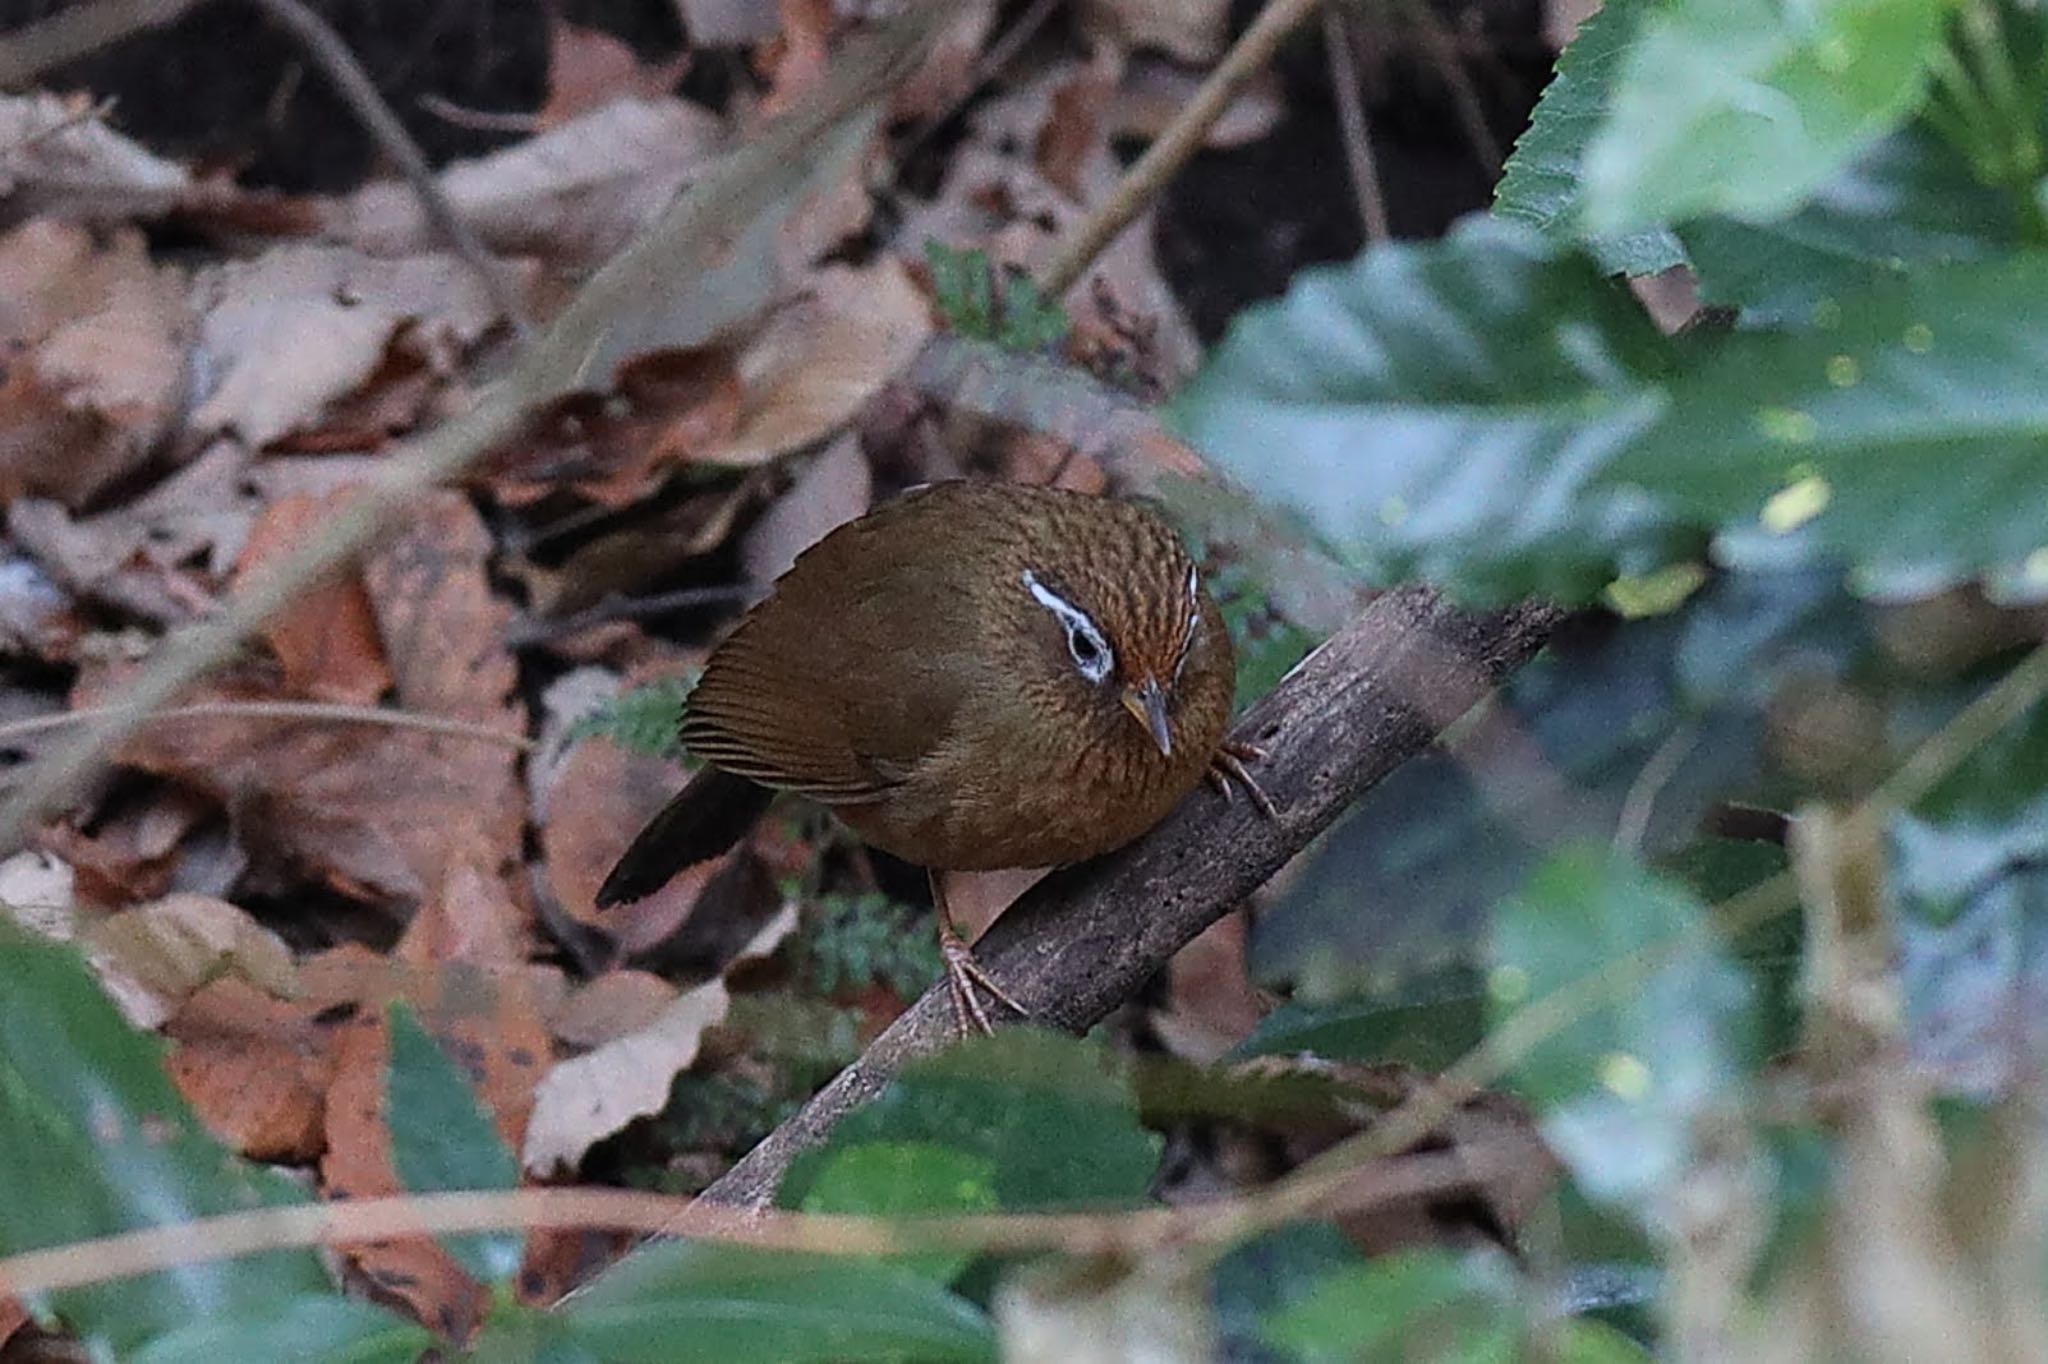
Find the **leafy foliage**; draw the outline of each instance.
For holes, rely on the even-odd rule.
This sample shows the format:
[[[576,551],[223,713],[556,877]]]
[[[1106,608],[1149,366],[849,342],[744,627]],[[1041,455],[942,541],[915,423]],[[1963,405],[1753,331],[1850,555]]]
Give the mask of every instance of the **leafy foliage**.
[[[994,1360],[993,1333],[980,1310],[913,1269],[841,1258],[759,1252],[736,1247],[670,1242],[643,1248],[604,1275],[536,1330],[557,1350],[575,1350],[620,1364],[769,1359],[790,1361],[910,1358],[935,1361]]]
[[[1583,1010],[1518,1067],[1519,1086],[1544,1109],[1544,1133],[1590,1195],[1603,1200],[1643,1206],[1674,1179],[1690,1148],[1697,1119],[1714,1103],[1728,1103],[1749,1060],[1743,1032],[1750,1002],[1748,982],[1709,932],[1704,907],[1687,888],[1586,849],[1567,848],[1532,875],[1525,890],[1503,902],[1493,920],[1490,990],[1501,1021],[1510,1022],[1530,1003],[1653,953],[1643,980]]]
[[[1119,1206],[1143,1196],[1159,1160],[1159,1139],[1138,1125],[1136,1099],[1129,1085],[1094,1046],[1034,1030],[1017,1030],[973,1040],[908,1067],[876,1098],[837,1125],[824,1145],[794,1161],[777,1197],[784,1206],[802,1206],[817,1183],[845,1151],[876,1143],[930,1143],[986,1162],[997,1206],[1009,1210]]]
[[[924,912],[875,892],[856,896],[829,894],[818,897],[794,950],[809,984],[821,995],[833,996],[879,985],[906,1000],[915,999],[940,976],[939,952]]]
[[[1615,75],[1640,27],[1646,7],[1644,0],[1608,0],[1585,22],[1558,61],[1553,78],[1542,94],[1529,126],[1518,141],[1496,188],[1495,214],[1526,223],[1550,235],[1568,240],[1582,232],[1584,191],[1582,167],[1590,138],[1607,118]],[[1608,272],[1632,275],[1652,274],[1686,262],[1685,247],[1665,228],[1653,228],[1626,234],[1586,237],[1586,245]]]
[[[394,1002],[387,1010],[390,1045],[387,1080],[393,1164],[405,1189],[416,1193],[512,1189],[519,1184],[519,1164],[505,1144],[462,1073],[407,1006]],[[486,1284],[506,1282],[518,1268],[522,1241],[517,1235],[489,1234],[449,1239],[448,1250],[471,1275]]]
[[[431,1333],[376,1306],[330,1293],[297,1296],[234,1316],[194,1320],[152,1340],[127,1358],[133,1364],[218,1364],[223,1360],[289,1359],[307,1364],[411,1364],[436,1342]]]
[[[160,1043],[129,1028],[72,948],[34,937],[0,913],[0,918],[0,1136],[0,1254],[81,1241],[149,1226],[304,1200],[296,1186],[266,1170],[236,1160],[208,1135],[164,1073]],[[61,1292],[44,1305],[96,1350],[126,1354],[165,1332],[203,1318],[242,1319],[268,1311],[281,1301],[330,1293],[327,1275],[311,1252],[279,1252],[209,1263]]]
[[[630,689],[577,720],[565,737],[572,742],[600,736],[633,753],[656,757],[678,757],[681,753],[679,733],[687,699],[694,682],[672,678],[659,680]]]
[[[997,269],[984,250],[962,250],[932,239],[926,245],[926,261],[932,277],[940,313],[953,330],[969,339],[993,342],[1009,350],[1026,353],[1037,352],[1057,345],[1067,333],[1068,320],[1059,302],[1045,298],[1027,274]]]
[[[1585,151],[1585,223],[1595,233],[1637,229],[1715,212],[1746,218],[1775,216],[1795,206],[1858,153],[1897,127],[1915,107],[1942,38],[1943,0],[1828,0],[1794,9],[1764,0],[1691,0],[1649,12],[1616,70],[1610,117]]]

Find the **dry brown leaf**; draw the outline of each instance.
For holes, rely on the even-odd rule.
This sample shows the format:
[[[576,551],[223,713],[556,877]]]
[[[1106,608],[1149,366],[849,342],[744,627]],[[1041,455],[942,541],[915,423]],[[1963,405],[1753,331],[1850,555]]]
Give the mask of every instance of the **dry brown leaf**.
[[[0,1346],[4,1346],[30,1319],[28,1312],[18,1299],[10,1295],[0,1294]]]
[[[148,728],[125,745],[120,760],[206,792],[227,809],[256,865],[277,887],[293,886],[309,873],[345,895],[401,904],[424,901],[456,865],[496,867],[512,882],[525,815],[514,748],[473,738],[307,721],[204,718]],[[490,539],[474,509],[456,493],[435,493],[422,500],[415,519],[368,558],[362,574],[403,708],[523,733],[523,709],[510,699],[517,673],[503,637],[511,611],[491,595],[485,575]],[[280,693],[275,675],[248,665],[221,673],[184,700],[273,699]],[[77,705],[93,704],[119,681],[125,670],[104,665],[87,669],[73,698]]]
[[[762,51],[758,62],[771,87],[760,108],[766,117],[785,112],[801,95],[822,80],[827,65],[830,42],[837,18],[833,0],[777,0],[782,25],[779,37]]]
[[[1098,46],[1090,60],[1077,66],[1053,88],[1049,112],[1040,124],[1033,149],[1034,164],[1052,185],[1075,202],[1084,202],[1086,174],[1090,160],[1107,154],[1107,115],[1122,81],[1125,62],[1122,49],[1110,43]]]
[[[733,351],[721,346],[655,352],[635,358],[622,369],[617,392],[611,397],[583,390],[561,396],[533,415],[525,429],[484,461],[473,474],[507,505],[526,505],[567,488],[598,504],[620,508],[641,501],[653,493],[672,466],[721,448],[739,423],[742,389]]]
[[[174,204],[192,185],[192,177],[183,167],[157,156],[104,124],[103,109],[82,93],[62,95],[38,92],[0,98],[0,197],[14,221],[39,216],[117,220],[150,215]]]
[[[142,466],[178,414],[185,378],[188,322],[177,273],[151,264],[140,232],[124,228],[99,240],[82,228],[38,219],[0,238],[0,347],[11,355],[0,375],[0,504],[28,495],[47,496],[74,510]]]
[[[888,257],[867,268],[828,267],[818,272],[806,294],[781,308],[740,357],[739,371],[745,394],[738,428],[723,446],[703,456],[711,463],[753,465],[806,446],[842,426],[914,357],[933,329],[928,307],[902,263]]]
[[[0,910],[23,928],[58,941],[71,941],[76,931],[77,910],[74,895],[75,880],[72,868],[62,859],[40,851],[24,850],[0,861]]]
[[[1267,1009],[1246,973],[1247,920],[1241,911],[1217,921],[1175,955],[1169,965],[1168,1008],[1154,1013],[1150,1023],[1174,1055],[1199,1064],[1214,1064],[1253,1031]]]
[[[436,898],[417,915],[394,955],[404,969],[385,978],[414,1009],[426,1030],[463,1066],[478,1099],[509,1146],[517,1151],[526,1138],[534,1102],[534,1085],[550,1058],[549,1042],[523,972],[527,932],[525,916],[494,875],[474,867],[452,868]],[[322,1193],[332,1199],[381,1196],[402,1192],[392,1164],[386,1115],[388,1036],[381,999],[342,1028],[326,1108],[326,1151],[321,1168]],[[424,1237],[343,1248],[378,1293],[402,1302],[420,1319],[460,1341],[476,1326],[485,1294],[438,1244]]]
[[[77,876],[76,893],[80,901],[103,906],[126,906],[166,895],[179,872],[184,842],[213,812],[209,803],[195,793],[160,791],[95,816],[90,834],[69,823],[48,824],[37,837],[40,845],[64,858]]]
[[[371,705],[393,684],[367,593],[359,576],[351,571],[301,590],[286,608],[269,618],[260,632],[280,662],[286,693],[329,702]],[[240,587],[253,572],[296,549],[316,527],[335,516],[350,498],[343,492],[320,499],[299,495],[283,498],[266,508],[253,528],[236,565],[234,583]]]
[[[872,501],[873,476],[857,435],[846,431],[828,443],[807,466],[786,494],[775,501],[747,531],[740,552],[748,580],[762,591],[791,567],[797,556],[835,528],[866,513]]]
[[[923,62],[892,91],[891,120],[927,119],[942,116],[959,105],[973,90],[983,49],[993,25],[997,7],[993,0],[955,0],[953,17],[930,40]]]
[[[229,262],[201,273],[193,285],[193,305],[200,314],[200,367],[215,380],[191,421],[200,436],[231,430],[253,447],[261,447],[317,419],[328,405],[354,392],[377,372],[390,345],[401,339],[422,354],[448,360],[479,339],[498,319],[488,291],[470,268],[453,255],[421,255],[381,260],[344,247],[292,244],[274,248],[254,260]]]
[[[121,912],[89,925],[82,935],[89,958],[109,994],[134,1026],[152,1030],[165,1024],[188,998],[216,979],[241,978],[272,995],[287,996],[298,989],[291,952],[282,939],[233,904],[206,896],[174,893],[152,903]]]
[[[653,1023],[582,1056],[556,1064],[540,1084],[522,1152],[522,1165],[532,1175],[546,1177],[577,1166],[591,1146],[637,1119],[659,1112],[666,1102],[675,1076],[695,1062],[704,1030],[724,1019],[730,999],[722,980],[712,980],[677,997]]]
[[[539,834],[548,887],[565,913],[579,922],[601,929],[624,953],[633,954],[668,938],[688,915],[702,889],[724,861],[719,858],[686,870],[653,894],[633,903],[598,911],[593,904],[596,890],[635,834],[687,781],[687,772],[678,763],[628,752],[611,743],[592,739],[579,744],[564,758],[549,795],[548,814]]]
[[[1135,49],[1152,47],[1190,64],[1206,64],[1221,55],[1227,37],[1230,5],[1227,0],[1081,0],[1077,18],[1083,33],[1091,40]]]
[[[546,1015],[549,1028],[558,1040],[580,1048],[594,1048],[653,1025],[679,996],[676,986],[646,971],[622,969],[607,972],[568,994]]]
[[[657,99],[667,94],[688,68],[691,59],[687,51],[663,63],[642,64],[629,45],[604,32],[570,23],[557,16],[550,21],[548,97],[534,118],[540,130],[553,129],[586,112],[624,98]]]
[[[174,1045],[165,1062],[171,1078],[211,1132],[240,1154],[254,1160],[299,1163],[315,1159],[324,1148],[325,1094],[334,1072],[332,1030],[318,1026],[305,1002],[280,1001],[237,977],[216,980],[189,999],[163,1030]]]
[[[492,155],[450,166],[439,175],[440,185],[456,211],[488,248],[501,254],[538,257],[568,268],[590,265],[608,258],[658,215],[726,142],[724,121],[703,108],[679,99],[620,99]],[[331,207],[329,229],[368,250],[387,254],[431,249],[439,240],[409,185],[393,182],[370,185]]]
[[[758,0],[674,0],[692,48],[751,46],[772,39],[779,31],[780,17],[774,8]]]

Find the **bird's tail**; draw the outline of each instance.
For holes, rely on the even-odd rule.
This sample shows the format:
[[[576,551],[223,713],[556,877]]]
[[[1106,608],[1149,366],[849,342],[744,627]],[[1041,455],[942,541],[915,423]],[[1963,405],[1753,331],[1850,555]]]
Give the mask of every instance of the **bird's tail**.
[[[598,890],[594,903],[600,908],[637,901],[658,890],[682,870],[726,852],[738,842],[769,805],[773,791],[750,780],[707,765],[641,829]]]

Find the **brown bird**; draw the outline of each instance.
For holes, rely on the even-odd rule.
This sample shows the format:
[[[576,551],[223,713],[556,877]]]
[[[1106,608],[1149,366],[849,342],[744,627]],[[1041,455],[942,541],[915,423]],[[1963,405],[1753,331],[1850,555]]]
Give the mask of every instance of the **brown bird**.
[[[641,899],[683,869],[730,849],[778,789],[818,799],[870,845],[929,869],[949,987],[962,1026],[990,1027],[972,984],[1024,1014],[979,966],[951,923],[939,871],[1055,866],[1083,860],[1125,844],[1161,820],[1205,774],[1242,781],[1263,810],[1271,809],[1241,763],[1256,752],[1222,743],[1235,683],[1235,662],[1223,619],[1182,542],[1159,516],[1134,504],[1039,487],[952,481],[919,488],[832,532],[805,553],[713,652],[689,701],[679,737],[707,765],[637,836],[596,895],[599,907]]]

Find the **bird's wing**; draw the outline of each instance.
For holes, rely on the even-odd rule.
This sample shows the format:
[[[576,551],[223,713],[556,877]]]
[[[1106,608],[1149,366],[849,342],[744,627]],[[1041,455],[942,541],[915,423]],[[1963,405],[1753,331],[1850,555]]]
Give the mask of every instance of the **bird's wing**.
[[[857,803],[882,797],[908,777],[948,731],[967,680],[948,641],[963,639],[971,606],[945,577],[899,555],[875,554],[872,519],[840,528],[807,552],[715,651],[690,699],[680,738],[690,752],[730,772],[831,803]]]

